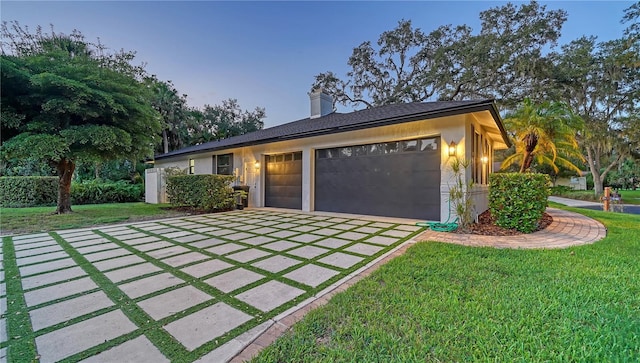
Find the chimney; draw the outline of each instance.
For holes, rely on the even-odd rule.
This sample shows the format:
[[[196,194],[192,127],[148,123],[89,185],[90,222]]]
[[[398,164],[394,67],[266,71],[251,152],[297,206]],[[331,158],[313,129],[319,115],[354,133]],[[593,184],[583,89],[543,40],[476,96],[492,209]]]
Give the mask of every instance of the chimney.
[[[309,94],[311,107],[311,119],[318,118],[324,116],[333,112],[333,100],[331,96],[323,92],[321,88],[317,89],[313,89]]]

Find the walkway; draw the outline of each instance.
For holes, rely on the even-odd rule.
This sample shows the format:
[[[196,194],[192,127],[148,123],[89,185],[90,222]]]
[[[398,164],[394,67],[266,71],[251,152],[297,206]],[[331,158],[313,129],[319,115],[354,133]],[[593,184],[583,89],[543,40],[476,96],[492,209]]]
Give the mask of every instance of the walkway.
[[[547,211],[553,218],[552,224],[545,229],[534,233],[512,236],[488,236],[427,231],[416,238],[420,241],[437,241],[477,247],[511,248],[518,249],[539,249],[562,248],[593,243],[602,239],[606,236],[606,228],[599,222],[580,214],[548,207]]]

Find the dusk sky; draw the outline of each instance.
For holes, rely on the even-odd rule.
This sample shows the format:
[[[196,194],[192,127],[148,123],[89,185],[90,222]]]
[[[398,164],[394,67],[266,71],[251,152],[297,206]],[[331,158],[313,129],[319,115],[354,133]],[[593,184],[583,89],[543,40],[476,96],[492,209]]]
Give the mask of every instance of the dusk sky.
[[[375,42],[383,31],[394,29],[400,19],[407,19],[427,33],[441,25],[470,25],[475,32],[479,30],[479,12],[506,3],[485,1],[413,2],[200,2],[129,1],[111,2],[80,1],[76,2],[21,2],[1,1],[0,8],[2,21],[16,20],[32,29],[37,25],[47,27],[52,23],[56,32],[68,33],[77,28],[92,42],[99,37],[102,43],[113,49],[137,51],[136,63],[145,62],[147,71],[162,80],[172,80],[179,91],[188,94],[188,105],[201,107],[205,104],[219,104],[223,99],[236,98],[243,109],[266,108],[265,128],[309,116],[309,91],[315,75],[330,69],[343,78],[348,70],[347,61],[354,47],[367,40]],[[568,10],[568,19],[563,28],[561,44],[585,35],[596,35],[600,41],[621,38],[625,25],[620,24],[624,9],[632,5],[633,1],[541,1],[550,9]],[[339,106],[339,112],[350,111]]]

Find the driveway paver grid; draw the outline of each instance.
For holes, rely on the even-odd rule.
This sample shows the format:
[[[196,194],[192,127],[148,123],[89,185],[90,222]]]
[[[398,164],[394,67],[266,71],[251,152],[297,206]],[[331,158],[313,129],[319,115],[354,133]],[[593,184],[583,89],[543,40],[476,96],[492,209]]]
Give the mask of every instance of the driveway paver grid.
[[[422,229],[413,225],[264,210],[247,210],[85,230],[71,230],[3,238],[3,262],[0,276],[0,360],[31,360],[37,357],[22,357],[19,348],[34,342],[40,362],[71,361],[101,362],[118,361],[154,362],[171,361],[219,362],[229,360],[257,336],[271,327],[275,318],[307,300],[419,233]],[[20,305],[28,314],[28,319],[20,315]]]

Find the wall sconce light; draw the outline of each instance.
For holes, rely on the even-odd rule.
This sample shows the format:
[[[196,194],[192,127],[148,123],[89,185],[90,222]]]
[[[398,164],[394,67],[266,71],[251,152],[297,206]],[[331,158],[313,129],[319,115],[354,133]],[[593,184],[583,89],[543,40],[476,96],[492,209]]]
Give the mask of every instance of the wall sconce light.
[[[488,162],[488,158],[487,156],[483,156],[481,157],[481,161],[483,164],[487,164]]]
[[[450,142],[448,149],[448,155],[451,157],[456,156],[456,143],[453,141]]]
[[[255,161],[254,166],[256,170],[259,170],[260,168],[260,163],[259,161]]]

